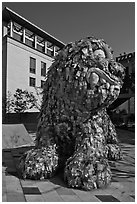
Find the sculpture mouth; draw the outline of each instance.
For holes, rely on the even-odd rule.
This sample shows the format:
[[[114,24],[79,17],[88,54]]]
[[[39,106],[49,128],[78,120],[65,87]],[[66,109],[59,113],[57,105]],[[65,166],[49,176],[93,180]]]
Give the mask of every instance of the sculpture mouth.
[[[110,101],[117,97],[120,91],[121,86],[119,81],[117,77],[112,78],[110,74],[98,68],[94,67],[95,68],[90,68],[87,73],[86,78],[88,83],[87,100],[87,104],[91,110],[93,110],[103,105],[107,105],[108,103],[107,99]]]
[[[100,78],[106,80],[106,82],[107,82],[111,85],[119,86],[120,85],[118,80],[115,80],[109,76],[106,72],[98,68],[92,68],[88,70],[87,76],[87,80],[89,83],[89,79],[92,73],[93,73],[97,74]]]

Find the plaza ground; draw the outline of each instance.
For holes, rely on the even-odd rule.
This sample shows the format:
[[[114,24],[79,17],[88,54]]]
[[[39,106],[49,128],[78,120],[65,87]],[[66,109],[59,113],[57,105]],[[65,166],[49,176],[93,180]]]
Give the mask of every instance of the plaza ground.
[[[113,175],[111,184],[107,188],[90,191],[85,191],[76,189],[68,188],[65,184],[62,178],[62,173],[58,173],[55,177],[42,181],[26,180],[20,179],[17,171],[16,166],[18,163],[19,157],[28,149],[32,146],[26,146],[17,148],[7,149],[3,149],[3,155],[2,153],[3,158],[2,163],[2,201],[5,202],[135,202],[135,133],[127,130],[117,129],[119,139],[123,154],[123,159],[116,162],[110,161],[111,170]],[[30,136],[35,139],[35,132],[29,132]]]

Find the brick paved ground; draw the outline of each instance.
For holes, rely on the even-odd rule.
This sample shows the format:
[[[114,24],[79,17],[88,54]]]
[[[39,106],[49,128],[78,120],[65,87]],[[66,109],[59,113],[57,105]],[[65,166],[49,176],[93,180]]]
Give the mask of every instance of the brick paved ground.
[[[119,136],[121,143],[120,143],[123,153],[123,158],[121,161],[115,162],[110,161],[111,169],[112,169],[113,177],[111,184],[105,189],[94,190],[89,192],[68,188],[66,186],[62,179],[62,174],[59,174],[51,179],[43,181],[39,181],[25,180],[19,179],[16,167],[19,158],[25,150],[32,147],[22,147],[15,149],[7,149],[3,150],[2,174],[2,201],[5,202],[85,202],[135,202],[135,155],[134,134],[135,133],[123,130],[118,130]],[[34,133],[32,136],[34,137]]]

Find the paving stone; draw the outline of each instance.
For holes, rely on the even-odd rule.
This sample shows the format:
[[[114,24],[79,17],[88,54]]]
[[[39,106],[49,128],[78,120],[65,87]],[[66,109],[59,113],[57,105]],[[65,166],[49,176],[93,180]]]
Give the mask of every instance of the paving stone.
[[[37,186],[36,183],[37,182],[33,180],[29,180],[25,179],[27,180],[20,179],[20,180],[22,187],[26,187]]]
[[[97,198],[103,202],[120,202],[118,199],[111,195],[96,195]]]
[[[6,184],[7,192],[12,193],[10,192],[22,193],[23,195],[22,186],[21,188],[20,182],[18,178],[14,176],[6,176]]]
[[[41,193],[38,188],[39,187],[35,187],[34,186],[30,187],[22,187],[24,195],[25,194],[26,196],[26,194],[29,195],[40,195]]]
[[[2,175],[2,186],[5,187],[6,187],[6,182],[4,174],[3,176],[4,172]]]
[[[112,189],[113,187],[116,188],[120,189],[120,190],[124,188],[122,183],[119,182],[117,183],[112,182],[110,185]]]
[[[135,192],[135,183],[131,182],[133,183],[125,182],[124,182],[122,184],[123,186],[123,190],[129,195],[130,194],[134,194]]]
[[[94,192],[93,194],[94,190],[92,191],[87,191],[89,192],[80,190],[74,189],[73,190],[74,192],[79,198],[82,202],[100,202],[100,200],[98,200],[98,198],[94,196]]]
[[[7,197],[6,193],[3,194],[2,192],[2,202],[7,202]]]
[[[57,192],[55,191],[57,190],[53,190],[49,192],[46,192],[42,193],[42,196],[45,202],[61,202],[64,200],[60,197],[62,196],[59,196]]]
[[[60,187],[62,188],[57,188],[56,190],[59,195],[75,195],[75,194],[72,189],[66,188]]]
[[[42,196],[40,195],[27,195],[29,194],[25,195],[26,201],[29,202],[44,202],[44,200]]]
[[[110,186],[107,188],[100,189],[96,189],[92,191],[91,190],[91,194],[96,195],[111,195],[111,194],[114,189],[114,187]]]
[[[41,185],[41,184],[44,185],[44,184],[49,184],[50,186],[56,186],[54,184],[52,184],[52,182],[50,182],[48,179],[45,179],[45,180],[33,180],[33,182],[35,182],[37,186],[39,184]],[[32,180],[31,181],[32,181]]]
[[[77,196],[80,198],[81,202],[102,202],[96,197],[94,196],[96,195],[90,194],[89,196],[83,197],[79,195]]]
[[[58,187],[55,186],[51,183],[47,181],[48,182],[41,181],[43,182],[36,183],[41,193],[47,193],[57,189],[58,188],[60,188],[60,186]]]
[[[5,176],[2,176],[2,195],[6,194],[7,192],[6,183],[4,178],[3,177]]]
[[[12,192],[11,194],[11,192],[9,193],[8,191],[7,196],[7,202],[25,202],[26,201],[24,195],[21,193],[16,193]]]
[[[68,202],[81,202],[81,199],[76,195],[60,195],[60,197],[61,197],[63,201]]]
[[[136,200],[134,198],[130,197],[130,195],[124,192],[123,193],[117,190],[118,191],[114,191],[113,190],[112,195],[118,199],[119,200],[121,201],[119,202],[133,202]]]

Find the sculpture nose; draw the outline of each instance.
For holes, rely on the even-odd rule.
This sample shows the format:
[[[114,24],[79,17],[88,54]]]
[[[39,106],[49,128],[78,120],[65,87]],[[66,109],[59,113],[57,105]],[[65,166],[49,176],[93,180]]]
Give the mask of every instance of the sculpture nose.
[[[90,73],[90,74],[87,78],[88,83],[90,84],[90,88],[93,89],[95,86],[95,84],[96,86],[99,80],[99,78],[98,74],[97,74],[93,72],[94,73]]]

